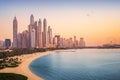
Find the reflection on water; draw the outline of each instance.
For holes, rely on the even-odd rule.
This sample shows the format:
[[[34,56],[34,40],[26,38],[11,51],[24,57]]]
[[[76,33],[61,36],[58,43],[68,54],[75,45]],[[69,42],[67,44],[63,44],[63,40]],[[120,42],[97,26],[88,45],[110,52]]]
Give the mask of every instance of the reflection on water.
[[[30,68],[32,71],[32,72],[41,77],[45,79],[46,80],[120,80],[120,50],[118,49],[79,49],[75,50],[69,50],[58,52],[55,53],[57,54],[54,54],[42,57],[37,59],[31,63]]]

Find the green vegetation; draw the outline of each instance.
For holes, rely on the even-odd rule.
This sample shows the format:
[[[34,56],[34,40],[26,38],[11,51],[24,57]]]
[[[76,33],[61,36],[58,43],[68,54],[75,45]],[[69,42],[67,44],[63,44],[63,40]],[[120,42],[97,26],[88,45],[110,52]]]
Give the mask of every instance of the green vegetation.
[[[14,56],[19,56],[25,54],[31,54],[37,52],[42,52],[55,50],[62,49],[66,49],[64,48],[31,48],[33,49],[27,48],[22,48],[18,49],[13,49],[10,51],[6,51],[0,52],[0,69],[6,68],[7,67],[11,68],[19,66],[19,65],[21,62],[22,61],[17,58],[11,58]]]
[[[26,80],[29,79],[25,76],[20,74],[10,73],[0,73],[0,80]]]
[[[0,59],[0,69],[6,68],[7,67],[11,68],[16,67],[21,63],[21,62],[22,61],[17,58],[2,58],[4,59]]]
[[[27,48],[21,48],[19,49],[12,49],[12,51],[8,51],[4,52],[5,51],[1,52],[0,53],[0,58],[5,58],[9,57],[22,55],[25,54],[29,54],[37,52],[45,52],[47,50],[43,48],[35,48],[31,49]]]
[[[8,51],[4,52],[5,51],[1,52],[0,53],[0,59],[3,58],[12,57],[13,56],[17,56],[25,54],[31,54],[37,52],[42,52],[56,50],[68,49],[70,48],[18,48],[16,49],[12,49],[12,51]]]
[[[22,61],[17,58],[11,58],[14,56],[19,56],[25,54],[31,54],[37,52],[44,52],[48,49],[42,48],[35,48],[31,49],[27,48],[21,48],[19,49],[13,49],[10,51],[6,51],[0,52],[0,69],[6,68],[7,67],[11,68],[19,66],[19,65],[21,62]]]

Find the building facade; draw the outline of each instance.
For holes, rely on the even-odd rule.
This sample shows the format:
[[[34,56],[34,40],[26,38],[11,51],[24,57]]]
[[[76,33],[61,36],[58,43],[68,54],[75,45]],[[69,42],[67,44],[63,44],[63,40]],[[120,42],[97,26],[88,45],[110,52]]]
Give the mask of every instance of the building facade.
[[[53,41],[52,36],[52,29],[49,25],[48,27],[48,31],[47,38],[48,46],[51,47],[52,47],[52,42],[53,44],[52,39]]]
[[[18,46],[17,37],[18,27],[18,23],[16,17],[14,17],[13,24],[13,48],[17,48]]]
[[[43,24],[43,42],[42,40],[43,44],[43,47],[46,48],[47,46],[47,22],[45,18],[44,17]]]
[[[36,47],[35,38],[35,29],[32,29],[31,38],[31,48],[35,48]]]
[[[38,48],[42,48],[42,24],[41,19],[39,19],[38,24],[38,32],[37,30],[38,34]]]
[[[9,39],[5,39],[5,47],[6,49],[10,48],[11,44],[11,40]]]
[[[18,48],[22,48],[22,34],[20,33],[18,33],[17,38],[18,44]]]
[[[81,37],[79,43],[79,47],[84,48],[85,47],[85,43],[84,38]]]

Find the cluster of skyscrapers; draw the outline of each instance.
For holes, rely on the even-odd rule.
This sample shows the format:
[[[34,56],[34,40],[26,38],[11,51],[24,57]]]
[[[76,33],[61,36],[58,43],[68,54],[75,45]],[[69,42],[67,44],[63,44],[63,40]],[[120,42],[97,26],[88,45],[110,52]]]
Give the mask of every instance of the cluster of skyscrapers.
[[[18,22],[16,18],[17,17],[14,17],[13,24],[13,48],[45,48],[52,47],[52,28],[49,26],[47,26],[47,21],[44,17],[43,24],[40,18],[39,21],[34,21],[34,17],[32,14],[30,17],[30,24],[28,26],[28,30],[26,30],[21,33],[17,33],[18,29]]]
[[[81,47],[85,47],[85,42],[83,38],[80,38],[80,39],[79,43],[77,39],[76,41],[76,37],[74,37],[74,42],[71,37],[70,39],[61,38],[60,35],[55,35],[53,38],[52,33],[52,28],[49,26],[47,26],[47,21],[44,17],[43,24],[40,18],[39,21],[34,21],[34,17],[32,14],[30,17],[30,24],[28,26],[28,30],[26,30],[21,33],[17,33],[18,29],[18,22],[16,18],[17,17],[14,17],[13,24],[13,48],[66,48]]]
[[[85,47],[85,43],[84,38],[81,37],[80,40],[77,40],[75,35],[74,38],[71,37],[67,39],[65,38],[60,37],[60,35],[55,35],[53,38],[53,45],[54,43],[55,47],[60,48],[84,48]]]
[[[74,38],[70,38],[68,39],[64,38],[59,35],[54,35],[53,37],[52,32],[52,28],[49,26],[47,26],[47,21],[44,17],[43,22],[40,18],[38,21],[34,21],[34,18],[33,13],[30,17],[30,22],[28,26],[28,30],[24,30],[22,33],[18,33],[18,22],[16,17],[14,17],[13,22],[13,43],[11,43],[11,40],[9,39],[5,39],[4,44],[5,48],[72,48],[85,47],[85,43],[84,38],[80,38],[80,40],[77,40],[75,35]],[[0,44],[2,45],[1,41]],[[12,44],[12,46],[10,45]]]

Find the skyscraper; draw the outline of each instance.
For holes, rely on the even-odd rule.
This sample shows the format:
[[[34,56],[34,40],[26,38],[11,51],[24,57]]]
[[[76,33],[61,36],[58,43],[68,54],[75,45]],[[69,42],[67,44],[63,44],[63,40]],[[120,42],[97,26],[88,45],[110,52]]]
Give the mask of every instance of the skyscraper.
[[[35,29],[32,29],[31,36],[31,47],[34,48],[36,47],[35,40]]]
[[[28,49],[29,47],[29,32],[30,31],[26,30],[26,45]]]
[[[18,33],[17,38],[18,44],[18,48],[22,48],[22,41],[21,43],[22,39],[22,34],[20,33]]]
[[[38,48],[42,48],[42,24],[41,19],[39,19],[38,24]]]
[[[1,41],[0,39],[0,49],[4,49],[4,41]]]
[[[31,14],[30,19],[30,25],[34,25],[34,18],[33,14]]]
[[[28,25],[29,37],[29,48],[33,47],[31,45],[31,36],[32,30],[34,26],[34,18],[33,14],[31,14],[30,19],[30,24]]]
[[[60,46],[60,35],[55,35],[55,40],[56,48],[59,48]]]
[[[79,46],[80,47],[82,48],[85,47],[85,43],[84,38],[81,37],[80,39]]]
[[[11,45],[11,40],[9,39],[5,39],[5,48],[8,49]]]
[[[76,36],[74,36],[74,38],[73,47],[76,48],[78,47],[78,39],[77,41]]]
[[[29,42],[28,40],[29,44],[29,48],[31,48],[31,35],[32,29],[32,25],[28,25],[29,37]]]
[[[48,37],[47,41],[48,39],[48,44],[50,48],[52,45],[52,30],[50,26],[48,26],[48,32],[47,37],[48,35],[47,39]]]
[[[43,24],[43,47],[46,48],[47,46],[47,22],[45,18],[44,17]]]
[[[33,28],[35,31],[35,46],[37,49],[38,45],[38,30],[37,21],[35,21],[34,24]]]
[[[13,48],[17,48],[17,43],[18,45],[17,40],[17,35],[18,27],[18,23],[16,17],[14,17],[13,24]]]
[[[28,48],[28,36],[29,32],[26,30],[22,32],[22,37],[21,35],[22,39],[22,48]]]

